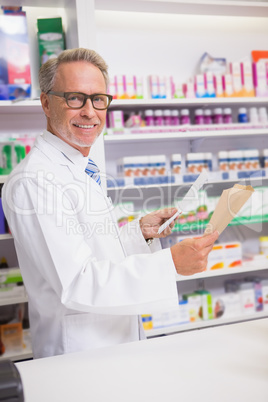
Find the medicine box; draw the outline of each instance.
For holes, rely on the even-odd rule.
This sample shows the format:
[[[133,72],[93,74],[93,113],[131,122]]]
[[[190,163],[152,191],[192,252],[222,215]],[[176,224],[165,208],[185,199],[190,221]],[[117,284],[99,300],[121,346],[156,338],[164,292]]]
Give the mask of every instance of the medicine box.
[[[65,48],[64,37],[61,17],[56,18],[41,18],[37,20],[38,34],[39,56],[40,61],[40,65],[44,64],[49,59],[57,57]]]
[[[19,98],[27,98],[31,96],[31,83],[30,64],[29,45],[27,27],[26,14],[22,13],[18,15],[14,15],[10,14],[6,14],[0,15],[0,100],[11,100]]]

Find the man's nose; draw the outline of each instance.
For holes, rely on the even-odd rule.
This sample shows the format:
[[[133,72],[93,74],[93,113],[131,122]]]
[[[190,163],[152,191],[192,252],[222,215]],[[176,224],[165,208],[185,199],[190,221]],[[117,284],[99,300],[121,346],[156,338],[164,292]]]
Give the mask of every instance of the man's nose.
[[[89,98],[88,98],[85,103],[85,104],[81,109],[81,114],[84,115],[92,116],[96,114],[96,112],[93,106],[92,100]]]

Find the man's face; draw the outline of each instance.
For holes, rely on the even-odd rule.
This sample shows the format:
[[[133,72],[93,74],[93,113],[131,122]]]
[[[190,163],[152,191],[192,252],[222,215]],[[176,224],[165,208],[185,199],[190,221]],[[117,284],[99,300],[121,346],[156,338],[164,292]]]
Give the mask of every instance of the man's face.
[[[41,100],[43,108],[47,117],[47,130],[51,132],[81,152],[84,156],[88,155],[90,148],[102,131],[106,117],[106,110],[95,110],[90,99],[88,99],[85,105],[80,109],[72,109],[68,107],[65,99],[54,95],[49,95],[42,93]],[[106,93],[106,87],[104,78],[101,72],[97,67],[90,63],[82,61],[74,62],[61,64],[58,69],[54,85],[52,90],[59,92],[81,92],[89,95],[97,93]]]

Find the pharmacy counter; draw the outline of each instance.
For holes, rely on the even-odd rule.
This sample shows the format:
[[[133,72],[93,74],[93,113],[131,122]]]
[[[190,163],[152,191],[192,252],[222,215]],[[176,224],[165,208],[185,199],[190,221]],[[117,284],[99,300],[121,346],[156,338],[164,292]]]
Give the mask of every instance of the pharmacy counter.
[[[254,321],[181,333],[174,335],[80,353],[17,363],[22,378],[26,402],[86,402],[90,401],[99,402],[115,401],[120,402],[159,401],[177,402],[184,401],[197,402],[240,402],[268,402],[268,319]]]

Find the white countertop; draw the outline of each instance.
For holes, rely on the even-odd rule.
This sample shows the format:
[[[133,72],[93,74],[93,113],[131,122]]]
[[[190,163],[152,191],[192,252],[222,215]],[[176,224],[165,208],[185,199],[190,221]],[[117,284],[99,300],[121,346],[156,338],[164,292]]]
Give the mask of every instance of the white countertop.
[[[254,321],[181,333],[174,335],[85,352],[23,362],[17,364],[24,385],[25,402],[106,402],[110,401],[123,402],[165,402],[196,402],[268,402],[268,318]]]

